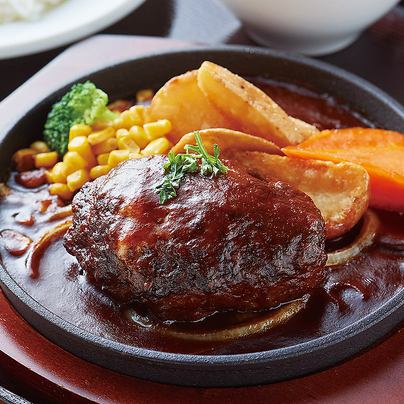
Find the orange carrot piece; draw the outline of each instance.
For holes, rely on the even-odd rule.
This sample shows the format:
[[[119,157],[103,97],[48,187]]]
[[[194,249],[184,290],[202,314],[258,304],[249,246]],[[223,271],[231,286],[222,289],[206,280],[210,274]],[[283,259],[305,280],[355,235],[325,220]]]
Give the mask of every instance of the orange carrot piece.
[[[353,162],[361,165],[368,171],[370,178],[370,187],[371,191],[370,206],[388,210],[404,212],[404,135],[396,132],[378,129],[364,128],[349,128],[336,130],[325,130],[311,137],[297,146],[289,146],[282,149],[286,155],[300,158],[326,160],[336,162]]]

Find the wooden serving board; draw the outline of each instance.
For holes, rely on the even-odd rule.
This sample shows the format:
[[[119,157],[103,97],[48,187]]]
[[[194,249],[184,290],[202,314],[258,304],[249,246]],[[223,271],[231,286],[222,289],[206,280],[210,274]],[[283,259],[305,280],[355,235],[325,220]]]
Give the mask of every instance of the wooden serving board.
[[[293,380],[269,385],[244,388],[190,388],[164,385],[145,381],[116,373],[84,361],[63,350],[43,337],[16,313],[0,290],[0,384],[32,400],[43,402],[82,402],[88,400],[96,402],[143,403],[189,402],[196,403],[241,403],[245,402],[302,403],[320,402],[325,403],[403,403],[404,387],[402,378],[404,374],[404,331],[400,329],[376,347],[338,366],[316,374]],[[140,54],[189,46],[184,42],[152,38],[102,35],[88,39],[67,50],[0,104],[1,130],[5,130],[10,122],[7,117],[19,115],[27,106],[32,106],[46,94],[80,76],[100,68],[104,64],[122,60]]]

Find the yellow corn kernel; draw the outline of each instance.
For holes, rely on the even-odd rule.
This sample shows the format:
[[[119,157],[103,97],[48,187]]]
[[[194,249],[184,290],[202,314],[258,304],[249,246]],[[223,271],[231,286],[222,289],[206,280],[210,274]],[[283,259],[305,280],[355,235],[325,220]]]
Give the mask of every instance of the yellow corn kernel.
[[[126,129],[122,128],[116,131],[116,138],[118,139],[123,136],[127,136],[129,133],[130,132]]]
[[[70,200],[73,198],[73,192],[69,190],[68,186],[66,184],[60,183],[55,183],[50,185],[49,186],[49,193],[52,195],[57,195],[65,201]]]
[[[110,171],[112,167],[108,165],[98,165],[91,168],[90,173],[90,178],[94,180],[95,179],[101,176],[105,175]]]
[[[53,167],[47,174],[48,182],[57,183],[66,183],[66,179],[69,172],[68,168],[66,164],[62,162],[57,162]]]
[[[118,147],[117,143],[117,139],[114,137],[108,139],[103,142],[96,145],[92,148],[95,155],[97,155],[111,152],[112,150],[116,150]]]
[[[14,153],[12,159],[16,166],[18,172],[21,172],[31,170],[35,167],[35,163],[34,156],[38,153],[34,150],[29,148],[23,148],[25,149],[21,149]]]
[[[111,152],[108,159],[108,165],[112,167],[114,167],[116,166],[123,161],[128,160],[129,158],[129,150],[113,150],[115,151],[111,151]]]
[[[39,153],[45,153],[50,151],[46,143],[42,141],[35,141],[30,145],[30,149],[32,149]]]
[[[135,125],[130,128],[129,133],[134,139],[140,148],[144,148],[148,143],[149,142],[148,138],[144,129],[140,126]]]
[[[71,174],[67,176],[67,185],[69,190],[73,192],[81,188],[84,184],[90,180],[89,174],[88,173],[86,169],[80,169],[76,171],[75,171]]]
[[[151,122],[144,125],[144,129],[149,140],[150,141],[161,137],[165,135],[171,131],[172,127],[171,122],[166,119],[162,119],[155,122]]]
[[[69,141],[78,136],[88,136],[92,131],[92,130],[91,126],[84,124],[75,124],[70,128],[69,135]]]
[[[51,176],[51,171],[47,170],[45,171],[46,181],[49,184],[54,182]]]
[[[92,124],[92,133],[98,132],[103,130],[109,127],[112,127],[112,122],[110,121],[96,121],[96,122]]]
[[[135,105],[131,107],[130,106],[129,111],[132,111],[136,112],[140,120],[140,121],[139,125],[143,125],[145,121],[145,115],[146,107],[143,105]]]
[[[119,117],[114,120],[113,124],[115,128],[125,128],[127,129],[134,125],[139,125],[143,122],[140,115],[139,115],[137,110],[132,110],[132,107],[130,110],[126,110],[121,113]]]
[[[141,158],[144,156],[139,152],[131,152],[130,151],[129,156],[130,161],[132,159],[136,159]]]
[[[136,94],[136,99],[138,103],[143,102],[149,101],[153,98],[154,94],[154,91],[150,89],[142,89],[144,90],[139,90]]]
[[[35,167],[38,168],[47,168],[51,167],[55,165],[58,159],[58,153],[54,151],[52,152],[39,153],[34,156],[35,163]]]
[[[86,168],[88,163],[87,162],[80,154],[74,151],[69,151],[64,155],[63,160],[64,164],[65,163],[67,170],[68,175],[75,171],[79,169]]]
[[[142,150],[142,154],[145,155],[165,154],[171,149],[172,145],[172,144],[169,140],[164,137],[162,137],[152,141]]]
[[[72,152],[74,151],[76,152],[87,161],[87,166],[90,167],[96,165],[96,160],[90,145],[89,142],[88,138],[85,136],[78,136],[69,141],[68,146],[68,150]]]
[[[138,153],[140,152],[140,148],[136,142],[133,135],[127,134],[129,135],[123,136],[122,136],[117,140],[118,144],[118,148],[122,150],[128,150],[131,152]]]
[[[110,138],[114,137],[115,135],[115,131],[112,127],[108,127],[100,131],[92,133],[88,136],[88,140],[91,145],[94,146],[103,142]]]
[[[108,161],[109,153],[102,153],[97,156],[97,161],[98,165],[106,165]]]

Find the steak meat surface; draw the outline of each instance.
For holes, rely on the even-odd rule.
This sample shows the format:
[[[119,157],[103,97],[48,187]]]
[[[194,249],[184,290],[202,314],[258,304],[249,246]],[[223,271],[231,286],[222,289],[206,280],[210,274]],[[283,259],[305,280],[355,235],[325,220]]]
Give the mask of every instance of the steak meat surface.
[[[73,200],[73,224],[63,240],[67,251],[75,256],[90,281],[119,302],[140,304],[161,320],[196,320],[218,311],[254,311],[272,307],[303,296],[317,286],[323,280],[323,269],[326,261],[324,224],[319,211],[307,195],[276,179],[263,181],[253,177],[226,162],[231,168],[228,172],[212,179],[198,173],[186,175],[179,188],[177,197],[161,205],[154,188],[163,178],[164,156],[154,156],[125,162],[105,176],[85,185]]]

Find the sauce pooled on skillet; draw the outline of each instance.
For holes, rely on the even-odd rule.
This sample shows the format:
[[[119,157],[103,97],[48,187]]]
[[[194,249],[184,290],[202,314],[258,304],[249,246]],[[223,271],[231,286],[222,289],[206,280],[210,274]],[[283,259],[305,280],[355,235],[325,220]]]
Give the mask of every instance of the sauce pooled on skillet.
[[[354,322],[372,311],[403,288],[404,268],[404,216],[400,214],[376,211],[381,224],[375,241],[372,245],[346,264],[326,269],[326,283],[311,292],[306,307],[288,322],[266,333],[243,339],[223,342],[210,342],[188,341],[161,335],[142,311],[116,303],[90,284],[75,258],[67,253],[63,245],[63,227],[44,243],[45,248],[33,257],[29,255],[32,247],[45,232],[64,220],[63,208],[57,198],[50,196],[46,188],[41,186],[30,189],[18,185],[17,173],[12,173],[7,185],[11,190],[4,189],[0,215],[0,243],[2,261],[6,269],[22,288],[44,306],[66,320],[92,333],[114,340],[138,346],[162,351],[207,354],[231,354],[259,351],[288,346],[330,333]],[[299,87],[279,83],[257,80],[256,83],[289,113],[322,129],[329,127],[365,126],[369,124],[358,115],[341,106],[332,98],[315,94]],[[203,321],[181,323],[176,325],[177,329],[202,331],[214,329],[235,320],[224,313],[209,316]],[[333,241],[327,246],[330,250],[348,244],[360,230],[361,222],[341,238]],[[38,186],[41,182],[34,178],[32,184]]]

